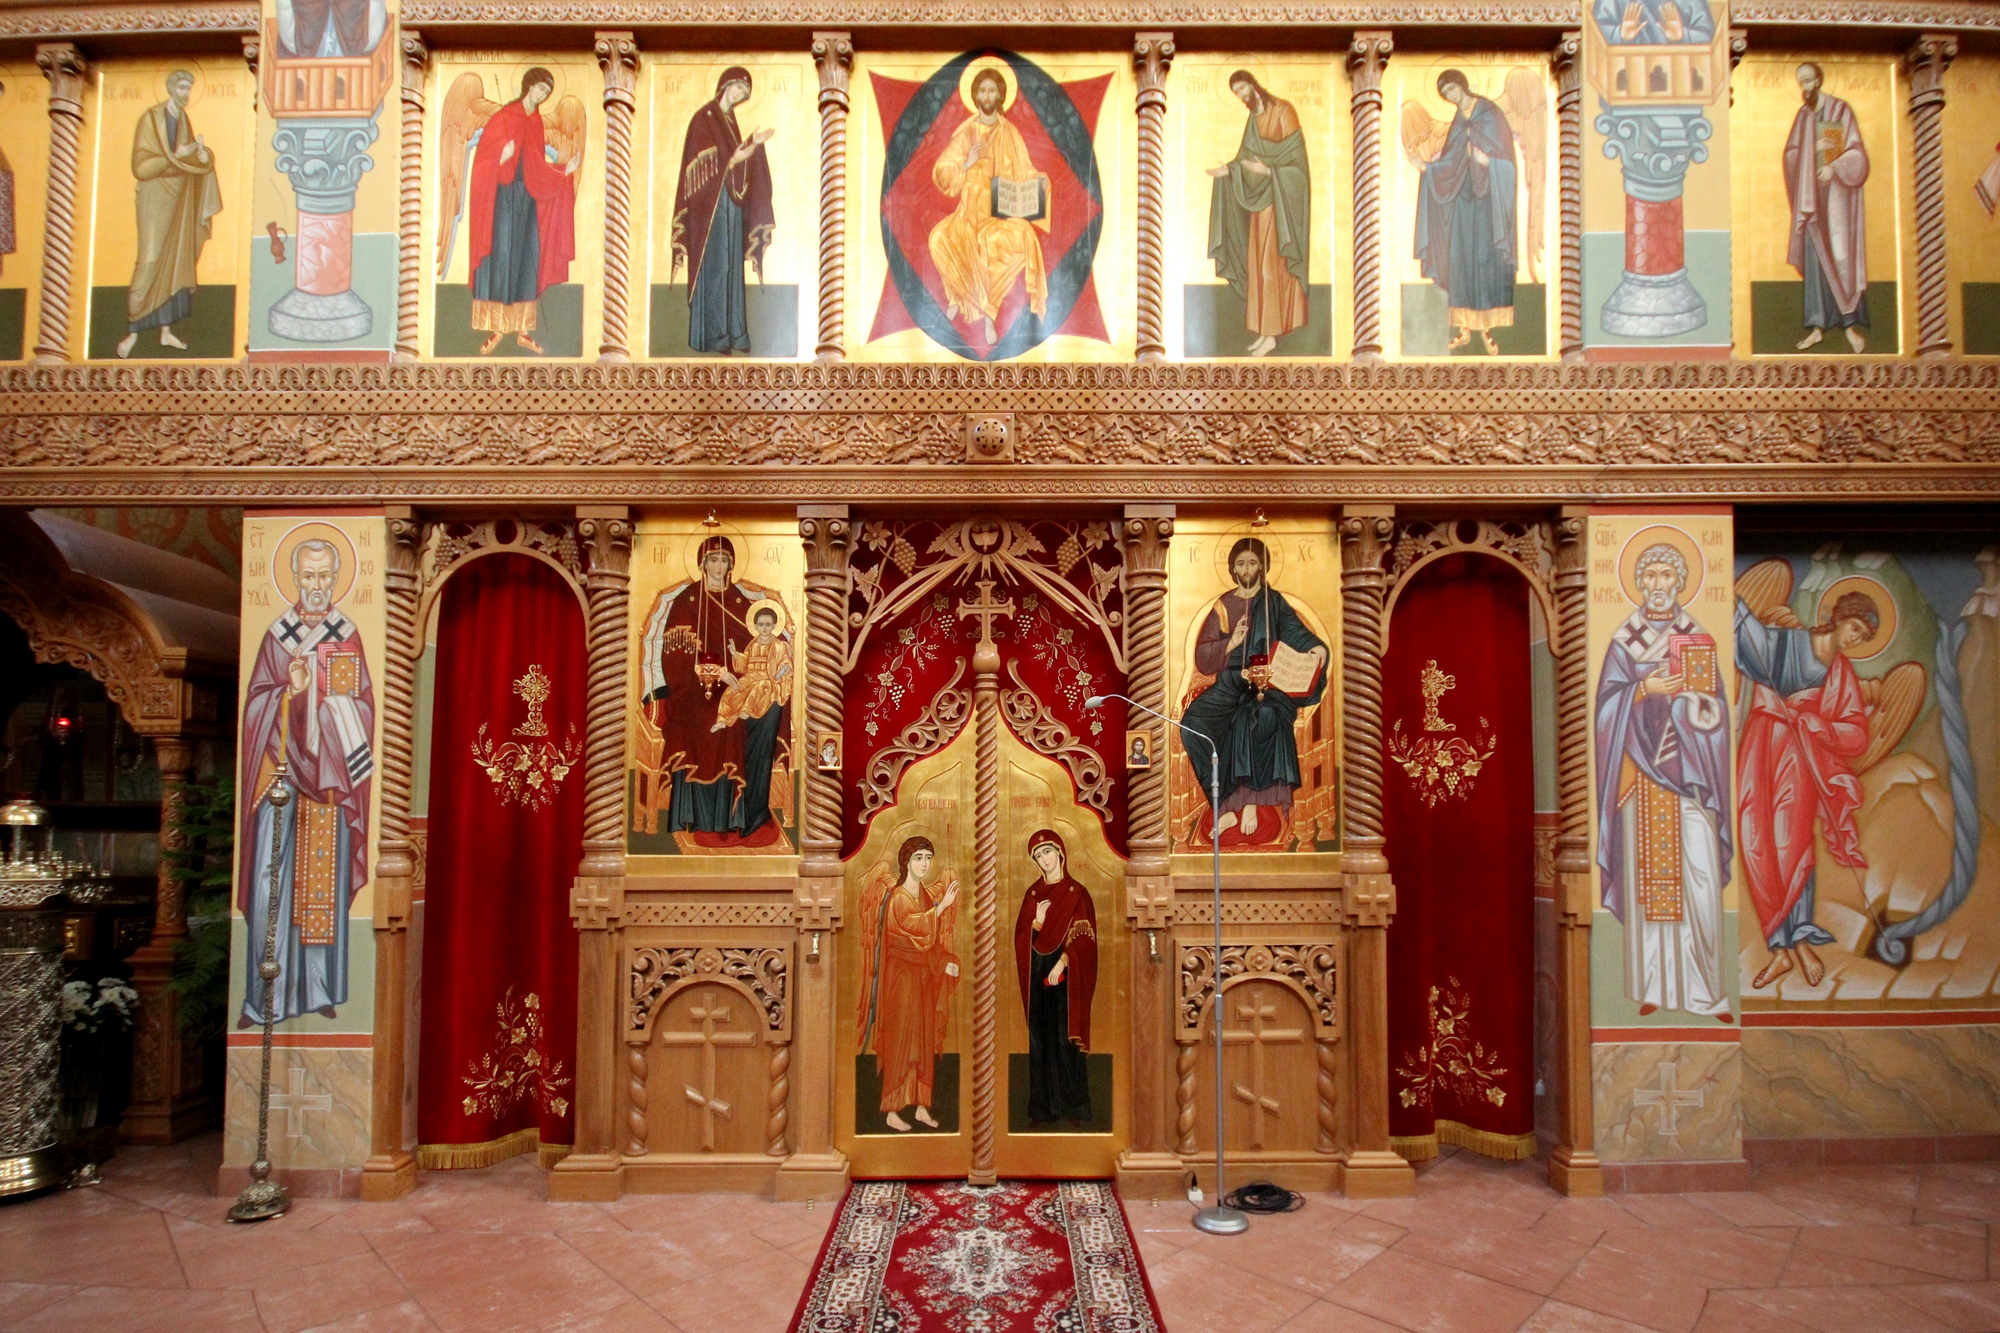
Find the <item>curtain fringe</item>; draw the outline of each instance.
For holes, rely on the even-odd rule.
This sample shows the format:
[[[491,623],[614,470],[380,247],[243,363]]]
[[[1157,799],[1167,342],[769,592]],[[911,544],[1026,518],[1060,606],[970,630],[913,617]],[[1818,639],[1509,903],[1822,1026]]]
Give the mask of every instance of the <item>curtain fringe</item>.
[[[1435,1133],[1416,1136],[1390,1136],[1390,1148],[1407,1161],[1412,1163],[1436,1158],[1439,1151],[1439,1136]]]
[[[417,1167],[424,1170],[452,1170],[485,1168],[529,1152],[546,1152],[551,1150],[540,1145],[539,1129],[531,1127],[515,1131],[496,1139],[480,1143],[419,1145],[416,1151]],[[563,1145],[560,1152],[567,1153],[568,1147]]]
[[[1538,1148],[1538,1136],[1533,1132],[1517,1135],[1510,1135],[1479,1129],[1443,1118],[1437,1121],[1436,1138],[1439,1142],[1458,1146],[1487,1157],[1505,1161],[1522,1160],[1534,1156]]]

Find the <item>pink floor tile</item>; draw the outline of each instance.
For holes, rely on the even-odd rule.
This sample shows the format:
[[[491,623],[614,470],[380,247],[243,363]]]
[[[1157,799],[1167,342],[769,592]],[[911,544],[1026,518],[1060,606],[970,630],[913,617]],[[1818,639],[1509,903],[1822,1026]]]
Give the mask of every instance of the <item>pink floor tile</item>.
[[[303,1333],[435,1333],[437,1327],[413,1299],[315,1326]]]
[[[1802,1227],[1797,1242],[1801,1248],[1827,1251],[1844,1256],[1895,1265],[1955,1280],[1981,1279],[1987,1276],[1986,1235],[1942,1226],[1861,1226]]]
[[[74,1333],[89,1329],[117,1330],[121,1333],[186,1333],[187,1329],[207,1333],[260,1333],[264,1329],[249,1291],[179,1291],[117,1287],[90,1287],[9,1327],[25,1331],[46,1330]]]
[[[1416,1258],[1406,1258],[1391,1249],[1327,1292],[1326,1299],[1420,1333],[1514,1333],[1543,1302],[1539,1296],[1469,1273]]]
[[[773,1249],[768,1254],[673,1287],[646,1299],[649,1306],[680,1328],[705,1333],[785,1333],[811,1270],[808,1264]]]
[[[1952,1326],[1898,1299],[1888,1287],[1823,1287],[1819,1288],[1786,1288],[1731,1293],[1757,1308],[1798,1322],[1826,1333],[1952,1333]]]
[[[1383,1252],[1383,1247],[1339,1230],[1329,1230],[1305,1224],[1300,1215],[1253,1217],[1249,1234],[1225,1238],[1197,1233],[1183,1249],[1206,1256],[1216,1262],[1319,1296]]]
[[[14,1323],[48,1306],[68,1298],[77,1291],[76,1287],[63,1285],[11,1282],[0,1282],[0,1328],[11,1327]]]
[[[1360,1312],[1322,1300],[1315,1302],[1281,1326],[1280,1333],[1402,1333],[1398,1326],[1382,1322]]]
[[[399,1305],[411,1299],[411,1293],[370,1248],[359,1253],[295,1269],[272,1267],[253,1287],[256,1307],[268,1333],[293,1333],[325,1323]]]
[[[1897,1299],[1944,1323],[1959,1333],[1989,1333],[2000,1328],[2000,1281],[1914,1285],[1895,1288],[1891,1293]]]
[[[199,1288],[251,1287],[271,1274],[294,1272],[334,1259],[360,1254],[372,1254],[367,1240],[360,1234],[292,1230],[294,1219],[288,1216],[252,1225],[207,1226],[170,1217],[166,1225],[190,1287]]]
[[[1782,1242],[1727,1228],[1654,1228],[1643,1231],[1608,1232],[1598,1246],[1598,1252],[1613,1251],[1638,1257],[1710,1287],[1739,1287],[1776,1286],[1791,1248]]]
[[[1394,1253],[1406,1257],[1420,1258],[1546,1296],[1553,1291],[1591,1248],[1589,1243],[1553,1233],[1474,1232],[1452,1235],[1429,1232],[1412,1232],[1396,1245]]]
[[[627,1301],[632,1295],[559,1237],[532,1234],[456,1232],[431,1235],[371,1234],[370,1241],[431,1319],[448,1333],[497,1333],[504,1329],[540,1329],[555,1319],[601,1313]]]
[[[1313,1294],[1288,1285],[1244,1274],[1241,1270],[1200,1253],[1184,1249],[1149,1269],[1149,1279],[1168,1329],[1175,1330],[1229,1329],[1243,1333],[1264,1333],[1279,1328],[1313,1302]]]
[[[1650,1333],[1644,1326],[1597,1312],[1551,1299],[1543,1304],[1522,1328],[1521,1333]]]
[[[1662,1333],[1689,1333],[1700,1319],[1710,1294],[1706,1284],[1677,1266],[1600,1246],[1584,1257],[1552,1295],[1561,1301],[1632,1322]]]

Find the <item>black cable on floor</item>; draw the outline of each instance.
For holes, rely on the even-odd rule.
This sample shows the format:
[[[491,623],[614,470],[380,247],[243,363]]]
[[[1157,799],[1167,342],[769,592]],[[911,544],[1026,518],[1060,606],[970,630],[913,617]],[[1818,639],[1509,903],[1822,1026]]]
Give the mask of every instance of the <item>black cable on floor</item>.
[[[1287,1213],[1302,1208],[1306,1200],[1302,1194],[1284,1189],[1270,1182],[1256,1180],[1231,1191],[1223,1199],[1224,1205],[1246,1213],[1259,1214]]]

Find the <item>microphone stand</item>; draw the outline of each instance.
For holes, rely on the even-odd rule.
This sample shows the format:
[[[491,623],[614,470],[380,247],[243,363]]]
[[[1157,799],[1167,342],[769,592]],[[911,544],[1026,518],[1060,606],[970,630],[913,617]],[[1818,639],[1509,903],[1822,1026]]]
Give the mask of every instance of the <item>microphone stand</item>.
[[[1213,739],[1176,720],[1120,694],[1106,694],[1086,699],[1086,708],[1100,709],[1107,700],[1116,699],[1141,712],[1176,727],[1185,735],[1197,738],[1210,745],[1210,784],[1214,942],[1213,963],[1213,1032],[1215,1040],[1216,1158],[1215,1205],[1199,1210],[1193,1220],[1196,1228],[1212,1234],[1231,1235],[1246,1232],[1250,1223],[1246,1214],[1225,1204],[1225,1169],[1224,1126],[1225,1097],[1222,986],[1222,920],[1220,834],[1213,826],[1219,819],[1219,749]]]

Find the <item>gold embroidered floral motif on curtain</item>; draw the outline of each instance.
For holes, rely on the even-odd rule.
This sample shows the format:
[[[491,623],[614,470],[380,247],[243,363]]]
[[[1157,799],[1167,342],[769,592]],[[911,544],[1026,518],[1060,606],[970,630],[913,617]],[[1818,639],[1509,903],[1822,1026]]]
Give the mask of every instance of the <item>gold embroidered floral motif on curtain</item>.
[[[528,704],[527,718],[513,730],[513,736],[531,738],[526,742],[510,740],[496,745],[486,737],[491,723],[482,723],[471,751],[474,758],[494,784],[495,793],[503,805],[518,804],[530,810],[544,809],[552,802],[559,787],[580,760],[583,748],[573,726],[563,744],[534,739],[549,735],[542,708],[552,692],[552,680],[537,663],[514,683],[514,692]]]
[[[1497,734],[1483,716],[1479,720],[1480,733],[1473,742],[1457,735],[1447,739],[1433,733],[1414,738],[1404,736],[1400,718],[1394,725],[1386,747],[1390,757],[1403,768],[1428,808],[1452,796],[1469,797],[1474,780],[1497,749]],[[1438,704],[1444,693],[1456,686],[1455,677],[1440,670],[1435,659],[1429,660],[1420,674],[1420,686],[1425,702],[1424,729],[1426,733],[1454,732],[1457,728],[1438,713]]]
[[[573,1081],[562,1073],[562,1062],[549,1057],[544,1049],[544,1024],[539,996],[531,991],[517,1003],[511,985],[495,1009],[497,1021],[496,1048],[468,1066],[470,1072],[461,1079],[471,1090],[461,1105],[467,1117],[483,1112],[499,1118],[523,1101],[531,1101],[544,1113],[558,1117],[567,1114],[569,1103],[559,1092]]]
[[[1429,1043],[1408,1053],[1394,1071],[1397,1078],[1406,1082],[1397,1095],[1403,1107],[1433,1106],[1437,1092],[1446,1091],[1462,1102],[1485,1100],[1497,1107],[1505,1104],[1506,1092],[1496,1081],[1510,1071],[1498,1065],[1498,1054],[1472,1039],[1470,1019],[1471,1000],[1456,977],[1449,977],[1447,991],[1433,985],[1429,994]]]

